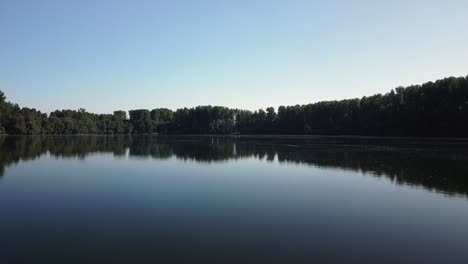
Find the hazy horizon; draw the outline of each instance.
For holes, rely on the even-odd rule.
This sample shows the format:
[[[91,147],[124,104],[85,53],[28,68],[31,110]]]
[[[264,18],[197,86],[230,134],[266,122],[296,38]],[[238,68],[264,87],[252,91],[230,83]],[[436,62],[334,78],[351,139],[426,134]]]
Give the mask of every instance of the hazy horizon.
[[[341,100],[388,92],[396,87],[427,82],[450,76],[465,76],[468,72],[468,15],[468,2],[460,0],[444,1],[392,1],[361,1],[353,3],[338,1],[323,3],[316,1],[237,1],[233,3],[221,3],[213,1],[173,1],[169,3],[160,1],[78,1],[0,1],[0,8],[0,90],[4,91],[9,101],[49,113],[57,109],[74,109],[83,108],[94,113],[110,113],[115,110],[148,109],[163,107],[173,109],[203,105],[216,105],[253,110],[270,106],[305,104],[325,100]]]

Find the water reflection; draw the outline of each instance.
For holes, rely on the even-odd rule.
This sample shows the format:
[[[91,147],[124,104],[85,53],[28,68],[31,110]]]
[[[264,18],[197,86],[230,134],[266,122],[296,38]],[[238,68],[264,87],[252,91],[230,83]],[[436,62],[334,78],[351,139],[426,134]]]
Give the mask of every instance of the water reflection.
[[[212,137],[188,137],[128,136],[35,136],[27,137],[1,136],[0,141],[0,179],[4,174],[5,168],[20,161],[32,160],[48,153],[56,158],[74,158],[85,159],[87,155],[95,153],[112,153],[117,157],[167,159],[175,157],[180,160],[203,163],[222,162],[239,159],[254,159],[272,162],[302,164],[330,168],[358,171],[377,177],[385,177],[398,184],[412,185],[447,194],[468,196],[468,141],[460,140],[432,140],[365,138],[327,137],[317,137],[295,138],[291,137],[275,138],[262,137],[252,138]]]

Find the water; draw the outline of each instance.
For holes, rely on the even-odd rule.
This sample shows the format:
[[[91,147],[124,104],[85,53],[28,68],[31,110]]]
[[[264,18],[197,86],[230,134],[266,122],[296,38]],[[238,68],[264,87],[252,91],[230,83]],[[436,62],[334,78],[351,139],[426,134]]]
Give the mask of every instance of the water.
[[[236,138],[217,137],[97,136],[51,137],[0,137],[0,263],[290,263],[468,263],[468,141],[330,137]]]

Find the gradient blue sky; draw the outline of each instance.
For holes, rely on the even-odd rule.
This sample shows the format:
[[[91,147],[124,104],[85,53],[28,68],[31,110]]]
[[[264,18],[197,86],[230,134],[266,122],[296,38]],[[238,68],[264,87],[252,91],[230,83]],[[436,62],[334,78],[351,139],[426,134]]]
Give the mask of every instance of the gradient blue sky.
[[[42,1],[0,0],[0,87],[11,101],[47,112],[57,109],[77,109],[81,106],[96,113],[109,113],[115,110],[164,107],[175,108],[210,104],[251,109],[357,97],[385,92],[400,85],[416,84],[448,76],[466,76],[468,72],[468,0],[323,1],[303,0],[268,1],[252,0],[220,1],[216,0],[127,1],[111,0]]]

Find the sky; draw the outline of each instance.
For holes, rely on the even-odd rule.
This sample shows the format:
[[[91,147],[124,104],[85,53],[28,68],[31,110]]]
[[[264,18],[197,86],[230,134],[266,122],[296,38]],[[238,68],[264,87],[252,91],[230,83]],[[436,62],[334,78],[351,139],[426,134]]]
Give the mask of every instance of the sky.
[[[336,100],[388,92],[395,87],[422,83],[450,76],[466,76],[468,72],[468,0],[397,0],[325,1],[303,0],[240,0],[232,1],[210,0],[127,0],[30,0],[0,0],[0,88],[10,101],[46,112],[62,109],[84,109],[98,113],[111,113],[115,110],[194,107],[200,105],[216,105],[253,110],[272,106],[304,104],[325,100]]]

